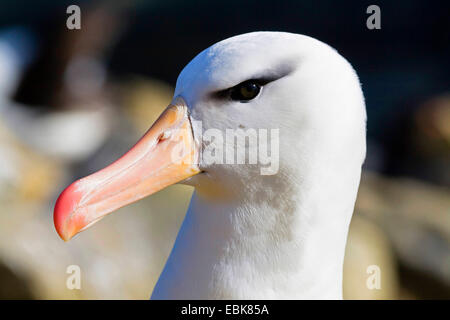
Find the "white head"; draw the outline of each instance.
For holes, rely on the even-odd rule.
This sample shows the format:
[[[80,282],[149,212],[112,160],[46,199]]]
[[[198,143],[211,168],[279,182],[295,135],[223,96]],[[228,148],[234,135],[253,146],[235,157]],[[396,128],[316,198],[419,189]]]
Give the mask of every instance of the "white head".
[[[251,135],[249,129],[279,129],[279,168],[274,164],[275,175],[261,175],[261,165],[237,164],[209,164],[205,161],[200,161],[200,169],[209,174],[192,176],[189,182],[197,186],[200,192],[203,184],[210,186],[210,179],[220,184],[220,188],[226,187],[235,190],[241,180],[243,186],[252,184],[264,191],[280,193],[279,184],[271,191],[264,182],[277,180],[282,184],[288,180],[298,179],[291,188],[297,186],[299,181],[311,178],[317,182],[316,168],[328,177],[328,170],[337,174],[346,167],[360,168],[365,156],[365,122],[366,118],[364,100],[356,73],[347,61],[328,45],[309,37],[295,34],[276,32],[255,32],[230,38],[220,42],[203,51],[184,68],[178,78],[174,98],[183,97],[189,108],[192,119],[201,121],[203,132],[211,128],[221,130],[223,138],[227,129],[242,130],[241,135]],[[249,80],[261,85],[261,90],[255,98],[245,101],[231,99],[229,89]],[[251,148],[255,145],[244,145],[238,138],[237,143],[226,141],[227,147],[214,146],[218,149],[237,149]],[[201,134],[194,125],[194,133],[197,137]],[[223,186],[228,180],[231,185]]]
[[[279,151],[279,164],[275,175],[261,175],[261,165],[239,164],[209,164],[201,158],[199,166],[204,173],[191,177],[187,182],[196,187],[196,192],[174,248],[152,297],[159,298],[340,298],[342,294],[342,268],[347,233],[359,183],[361,168],[365,155],[365,128],[366,116],[363,96],[357,76],[350,64],[332,48],[312,38],[295,34],[272,32],[256,32],[235,37],[222,41],[203,51],[185,67],[178,78],[174,98],[182,96],[188,106],[193,120],[201,120],[203,133],[211,128],[220,130],[224,137],[227,129],[243,129],[238,136],[245,135],[247,129],[279,129]],[[260,93],[248,101],[234,100],[231,96],[241,84],[249,81],[261,85]],[[246,144],[243,139],[222,144],[221,139],[214,149],[251,149],[252,145]],[[199,128],[194,126],[194,136],[200,136]]]
[[[349,63],[332,48],[321,42],[306,36],[276,32],[255,32],[234,37],[220,42],[203,51],[184,68],[178,79],[172,104],[149,131],[130,152],[106,169],[74,183],[62,194],[55,208],[55,224],[60,235],[66,239],[89,226],[113,210],[181,180],[196,187],[196,192],[172,253],[153,295],[160,298],[166,297],[195,298],[201,297],[230,298],[324,297],[320,292],[329,287],[328,297],[340,297],[343,257],[348,227],[352,214],[365,153],[365,105],[358,78]],[[276,164],[274,174],[261,174],[261,164],[211,163],[205,160],[214,146],[216,150],[241,150],[261,147],[244,140],[209,141],[202,134],[212,129],[226,137],[226,129],[243,129],[237,135],[243,137],[251,130],[268,129],[278,129],[279,135],[270,135],[269,149]],[[174,149],[175,140],[184,142],[181,157],[199,159],[198,163],[167,165],[168,151]],[[245,84],[246,101],[240,96],[241,83]]]

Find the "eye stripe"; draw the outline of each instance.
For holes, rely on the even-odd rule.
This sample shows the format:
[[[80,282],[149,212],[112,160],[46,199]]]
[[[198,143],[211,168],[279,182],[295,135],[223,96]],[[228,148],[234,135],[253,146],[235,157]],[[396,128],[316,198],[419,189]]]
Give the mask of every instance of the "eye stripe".
[[[291,73],[290,71],[285,73],[277,75],[267,77],[253,78],[250,79],[242,82],[232,87],[214,92],[211,95],[212,98],[221,99],[230,98],[232,91],[246,83],[253,82],[257,84],[262,88],[265,85],[278,80],[290,74]]]
[[[243,100],[243,101],[247,100],[247,101],[252,99],[256,97],[259,93],[261,90],[262,86],[263,86],[273,81],[278,80],[276,79],[271,79],[265,78],[267,79],[260,78],[262,79],[250,79],[242,82],[230,88],[218,91],[214,93],[213,92],[213,97],[221,99],[227,98],[231,98],[233,100]],[[242,99],[239,98],[239,93],[240,89],[244,88],[249,85],[255,85],[258,87],[257,94],[252,98],[247,98],[243,97]]]
[[[256,73],[245,81],[241,82],[235,86],[213,92],[212,92],[210,96],[217,99],[222,99],[230,97],[230,93],[233,89],[242,84],[249,81],[253,81],[261,86],[261,87],[267,84],[278,80],[287,76],[295,71],[295,67],[297,63],[295,58],[291,58],[285,60],[281,63],[272,68],[267,69],[260,72]]]

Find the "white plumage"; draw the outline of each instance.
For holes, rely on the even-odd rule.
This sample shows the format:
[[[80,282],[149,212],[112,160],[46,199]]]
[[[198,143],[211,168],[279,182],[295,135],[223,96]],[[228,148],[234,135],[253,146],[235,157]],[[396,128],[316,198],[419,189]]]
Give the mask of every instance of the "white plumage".
[[[214,128],[224,131],[228,128],[279,128],[279,172],[274,175],[261,175],[258,166],[245,164],[226,165],[200,162],[199,166],[205,173],[194,176],[185,181],[196,189],[174,247],[152,295],[154,299],[341,299],[342,295],[342,273],[346,240],[360,178],[361,168],[365,155],[365,127],[366,117],[364,99],[357,76],[350,64],[331,47],[310,37],[282,32],[258,32],[241,35],[222,41],[203,51],[185,67],[178,78],[174,97],[182,96],[189,106],[192,119],[202,120],[203,130]],[[219,100],[211,96],[212,92],[233,86],[245,80],[265,77],[278,78],[263,87],[258,97],[246,103]],[[201,133],[194,127],[194,134],[197,138]]]

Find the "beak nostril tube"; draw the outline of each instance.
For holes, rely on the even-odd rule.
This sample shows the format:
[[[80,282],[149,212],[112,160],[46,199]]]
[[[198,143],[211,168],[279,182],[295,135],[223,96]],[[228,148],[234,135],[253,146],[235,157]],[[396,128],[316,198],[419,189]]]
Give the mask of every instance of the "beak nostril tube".
[[[157,141],[158,143],[168,139],[171,137],[171,133],[169,131],[165,131],[159,135]]]

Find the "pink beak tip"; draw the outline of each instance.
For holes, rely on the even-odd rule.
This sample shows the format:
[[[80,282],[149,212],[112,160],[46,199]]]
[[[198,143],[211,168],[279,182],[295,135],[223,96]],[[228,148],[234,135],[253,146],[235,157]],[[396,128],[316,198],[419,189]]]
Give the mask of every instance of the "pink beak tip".
[[[76,190],[76,185],[78,181],[76,181],[70,185],[66,188],[63,191],[59,196],[55,204],[54,211],[54,216],[53,214],[55,228],[60,237],[65,241],[70,240],[75,233],[70,232],[76,230],[69,230],[74,228],[73,227],[70,219],[75,210],[78,203],[81,197],[81,193]]]

